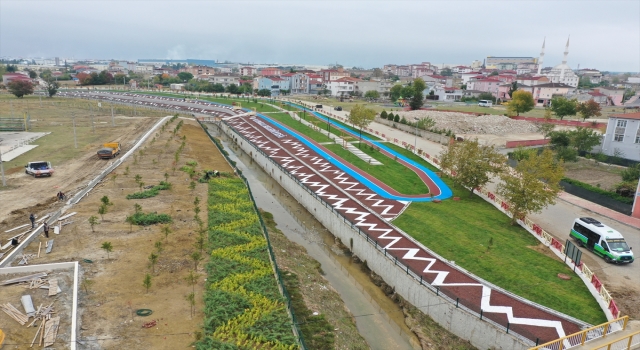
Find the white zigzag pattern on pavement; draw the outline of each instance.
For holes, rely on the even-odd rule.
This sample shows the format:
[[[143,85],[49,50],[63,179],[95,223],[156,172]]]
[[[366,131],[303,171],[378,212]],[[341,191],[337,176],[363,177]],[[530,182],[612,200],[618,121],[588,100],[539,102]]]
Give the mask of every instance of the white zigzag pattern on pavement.
[[[482,287],[481,309],[486,312],[507,314],[509,323],[545,327],[554,327],[560,337],[564,337],[565,333],[561,322],[548,320],[514,317],[512,306],[495,306],[490,304],[490,300],[492,289],[480,283],[445,283],[446,278],[450,272],[439,270],[431,270],[432,266],[438,261],[434,258],[417,257],[421,249],[415,248],[394,248],[395,244],[402,240],[403,236],[391,236],[394,230],[390,228],[377,228],[378,224],[366,222],[371,213],[360,211],[356,208],[343,206],[350,199],[335,195],[329,194],[324,191],[330,185],[308,180],[316,174],[297,171],[303,166],[288,166],[288,163],[295,161],[290,157],[281,157],[276,155],[281,149],[266,146],[267,141],[261,141],[262,135],[255,135],[255,132],[248,132],[248,128],[236,128],[262,149],[271,153],[272,157],[283,160],[283,166],[299,178],[300,182],[315,188],[316,194],[334,202],[332,206],[337,210],[342,211],[346,214],[353,214],[358,215],[354,218],[355,226],[362,227],[371,233],[381,233],[377,238],[391,241],[383,248],[388,250],[407,251],[400,260],[414,260],[427,262],[422,273],[437,274],[431,285],[438,286],[476,287]],[[333,172],[333,179],[344,185],[349,185],[345,190],[355,192],[361,196],[369,196],[364,200],[373,200],[376,194],[366,193],[366,190],[354,188],[361,183],[349,182],[346,172],[330,170],[331,165],[327,160],[313,156],[312,164],[322,167],[320,171],[325,172]],[[283,142],[293,144],[295,149],[300,151],[296,154],[308,158],[308,150],[299,142],[293,142],[287,139]],[[385,213],[394,206],[386,205]],[[384,200],[378,200],[374,205],[378,204]]]

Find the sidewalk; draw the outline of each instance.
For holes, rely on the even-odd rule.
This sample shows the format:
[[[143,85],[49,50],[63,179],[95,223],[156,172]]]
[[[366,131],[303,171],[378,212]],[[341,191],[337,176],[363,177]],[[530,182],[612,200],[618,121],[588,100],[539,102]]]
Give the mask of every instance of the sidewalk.
[[[596,340],[591,341],[581,346],[573,347],[570,349],[577,350],[599,349],[603,346],[618,340],[621,341],[610,348],[615,349],[626,349],[626,345],[628,344],[628,336],[636,332],[640,331],[640,321],[630,321],[627,327],[624,331],[616,332],[611,334],[606,337]],[[631,349],[638,349],[638,335],[636,335],[632,344]],[[601,348],[604,350],[605,348]]]
[[[582,208],[589,211],[594,212],[626,225],[636,228],[640,228],[640,219],[635,218],[618,212],[581,198],[570,194],[565,192],[561,192],[558,196],[558,198],[566,202]]]

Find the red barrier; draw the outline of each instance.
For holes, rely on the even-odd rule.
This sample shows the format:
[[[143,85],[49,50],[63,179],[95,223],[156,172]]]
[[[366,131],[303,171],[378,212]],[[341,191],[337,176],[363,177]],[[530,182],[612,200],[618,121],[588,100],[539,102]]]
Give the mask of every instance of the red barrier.
[[[513,148],[531,146],[545,145],[549,143],[551,141],[548,139],[541,139],[537,140],[527,140],[511,141],[507,141],[505,145],[506,148]]]
[[[495,200],[495,194],[494,194],[490,192],[489,191],[487,195],[491,200]]]
[[[555,247],[558,251],[561,251],[562,249],[562,243],[554,238],[552,238],[551,242],[551,246]],[[594,276],[595,278],[595,275]]]
[[[609,310],[610,310],[614,318],[618,318],[620,312],[614,300],[612,298],[609,305]]]
[[[538,235],[542,235],[542,229],[539,225],[535,224],[533,226],[534,233],[535,231]]]
[[[592,281],[591,281],[594,286],[599,293],[600,291],[601,286],[602,288],[602,284],[596,276],[595,274],[593,275],[592,276]]]

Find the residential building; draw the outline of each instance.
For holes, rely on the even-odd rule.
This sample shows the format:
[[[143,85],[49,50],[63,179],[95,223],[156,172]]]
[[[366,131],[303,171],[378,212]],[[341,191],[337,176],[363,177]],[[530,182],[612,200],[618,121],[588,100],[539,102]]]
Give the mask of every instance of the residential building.
[[[468,81],[467,85],[467,89],[481,91],[485,92],[489,92],[497,96],[498,94],[499,86],[504,83],[498,79],[494,77],[483,77],[481,78],[473,78]]]
[[[209,77],[209,82],[213,84],[220,84],[224,86],[225,88],[232,84],[239,85],[240,83],[240,77],[237,75],[226,73],[217,73],[219,74],[211,75]]]
[[[537,64],[538,60],[533,57],[508,57],[488,56],[485,61],[485,68],[490,69],[498,69],[502,70],[507,69],[517,69],[519,65],[524,65]]]
[[[457,73],[468,73],[473,71],[474,70],[470,67],[464,66],[455,66],[451,68],[452,72]]]
[[[640,162],[640,112],[625,114],[617,114],[609,116],[606,132],[603,139],[602,148],[603,153],[611,156],[615,155]]]
[[[28,74],[18,73],[5,73],[2,77],[2,81],[5,86],[9,83],[13,81],[27,81],[31,82],[32,81],[29,77]]]
[[[558,96],[566,96],[571,93],[575,91],[575,87],[564,84],[558,83],[548,83],[546,84],[539,84],[532,87],[532,92],[534,100],[537,106],[548,106],[552,98]]]
[[[356,81],[355,91],[360,92],[362,96],[368,91],[373,90],[378,92],[382,97],[386,93],[388,93],[392,85],[391,81],[381,81],[371,80],[367,81],[363,80],[358,80],[360,81]]]
[[[280,90],[290,90],[289,82],[282,78],[275,76],[262,76],[255,79],[258,83],[257,89],[260,90],[266,89],[271,91],[271,96],[276,96],[280,95]]]
[[[625,90],[624,88],[608,87],[600,87],[596,89],[594,89],[594,91],[598,91],[603,94],[606,95],[609,101],[609,104],[614,106],[618,106],[622,105],[623,98]]]
[[[170,89],[173,90],[184,90],[184,84],[170,84]]]
[[[434,93],[438,98],[439,101],[452,102],[459,101],[464,95],[464,90],[454,87],[447,87],[439,86],[434,88]]]
[[[190,73],[194,76],[206,75],[205,76],[213,75],[216,73],[216,69],[212,67],[199,65],[195,65],[193,66],[187,66],[181,69],[180,68],[180,72],[186,72]]]
[[[540,84],[545,84],[550,83],[550,79],[544,76],[521,76],[523,77],[518,77],[516,81],[517,81],[518,85],[527,85],[534,86]]]
[[[348,77],[344,77],[339,79],[331,81],[326,81],[325,84],[326,88],[330,90],[330,94],[333,96],[348,96],[356,92],[356,83],[361,81],[360,79]]]
[[[605,106],[608,105],[609,101],[607,95],[601,93],[597,90],[593,90],[595,91],[591,91],[584,93],[577,94],[572,96],[572,98],[574,98],[579,102],[586,102],[590,100],[593,100],[601,105]]]
[[[245,67],[241,67],[239,72],[241,76],[246,76],[251,77],[257,74],[257,69],[253,68],[255,67],[246,66]]]
[[[593,84],[598,84],[602,82],[602,73],[599,71],[595,69],[581,69],[577,71],[577,74],[580,78],[585,77],[589,78],[590,83]]]
[[[476,71],[470,71],[472,72],[461,73],[459,74],[462,80],[462,84],[468,84],[470,78],[482,76],[482,75],[480,72]]]
[[[266,77],[269,76],[279,76],[283,73],[281,69],[276,67],[268,67],[262,69],[259,74]]]
[[[321,70],[319,73],[322,77],[323,82],[327,83],[333,81],[346,77],[350,77],[350,73],[343,70],[345,69],[342,68],[339,68],[335,69],[331,69]]]
[[[284,80],[288,81],[289,86],[291,91],[289,92],[292,94],[307,94],[309,91],[309,78],[307,75],[300,73],[287,73],[280,75]]]

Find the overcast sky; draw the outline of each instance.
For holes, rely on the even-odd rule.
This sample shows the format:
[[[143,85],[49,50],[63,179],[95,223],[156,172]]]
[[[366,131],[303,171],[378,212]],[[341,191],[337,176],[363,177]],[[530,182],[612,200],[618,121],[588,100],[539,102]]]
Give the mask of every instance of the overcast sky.
[[[546,53],[543,66],[553,66],[561,63],[567,37],[571,35],[568,63],[572,68],[593,68],[612,71],[640,71],[640,0],[618,1],[613,0],[591,1],[477,1],[348,1],[238,1],[98,1],[92,0],[62,1],[0,0],[0,56],[137,59],[142,58],[195,58],[260,63],[328,64],[337,62],[346,66],[379,67],[388,63],[400,64],[421,62],[470,64],[474,60],[481,60],[487,56],[539,56],[542,42],[546,36]]]

